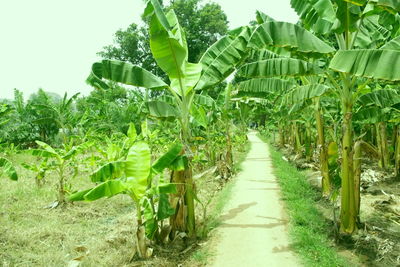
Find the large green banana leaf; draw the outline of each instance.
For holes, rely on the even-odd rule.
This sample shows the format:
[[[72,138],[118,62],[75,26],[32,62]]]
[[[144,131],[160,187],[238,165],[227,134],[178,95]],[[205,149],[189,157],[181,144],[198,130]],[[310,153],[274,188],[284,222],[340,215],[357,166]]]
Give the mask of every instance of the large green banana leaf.
[[[43,142],[39,141],[34,141],[43,149],[31,149],[27,150],[27,153],[30,153],[31,155],[48,158],[55,158],[59,160],[60,162],[62,159],[62,158],[60,154],[55,151],[57,150],[54,149],[49,145]]]
[[[370,0],[370,1],[375,3],[376,5],[385,9],[392,13],[400,12],[400,1],[396,0]]]
[[[382,49],[391,50],[395,50],[400,51],[400,36],[397,37],[388,42],[380,48]]]
[[[370,1],[364,10],[363,15],[364,18],[370,16],[376,15],[380,17],[378,21],[381,26],[385,28],[389,31],[392,38],[396,38],[399,34],[400,24],[400,17],[399,12],[394,9],[389,7],[389,6],[380,5],[376,3],[372,3],[372,1]]]
[[[160,195],[157,213],[157,220],[161,220],[166,219],[171,216],[175,214],[175,209],[171,207],[168,195],[164,193],[160,193]]]
[[[16,171],[13,165],[8,159],[1,157],[0,158],[0,169],[2,169],[5,174],[12,180],[18,180],[18,176]]]
[[[307,30],[294,24],[286,22],[267,22],[257,27],[251,37],[248,46],[255,49],[269,48],[270,46],[275,47],[284,47],[291,50],[313,56],[314,55],[319,56],[326,54],[335,52],[335,49],[327,44]]]
[[[161,69],[167,73],[170,78],[181,78],[184,74],[184,65],[188,57],[188,52],[186,40],[183,30],[179,24],[175,14],[173,10],[170,11],[165,15],[161,8],[155,8],[156,11],[151,18],[150,27],[150,47],[154,58]],[[151,1],[155,7],[159,6],[158,1]]]
[[[191,108],[190,113],[194,119],[193,122],[195,126],[200,126],[206,128],[208,128],[209,120],[208,120],[206,111],[203,106],[192,105]]]
[[[336,18],[336,16],[333,4],[330,0],[291,0],[290,2],[292,7],[300,17],[306,29],[311,29],[315,32],[324,34],[330,31]]]
[[[84,200],[88,201],[92,201],[105,197],[111,197],[126,191],[127,188],[121,180],[108,180],[104,182],[103,182],[87,192],[87,193],[83,195]],[[69,199],[74,201],[79,200],[77,196],[81,196],[80,192],[76,193],[78,194],[73,194]]]
[[[176,118],[180,115],[178,111],[175,107],[171,105],[166,102],[160,101],[148,101],[147,104],[149,110],[150,116],[157,117],[155,118],[172,119]]]
[[[90,176],[92,182],[103,182],[107,180],[120,174],[122,174],[125,169],[125,162],[123,161],[113,161],[115,162],[110,162],[103,165],[93,172]]]
[[[183,146],[183,145],[178,143],[178,144],[173,145],[170,149],[153,164],[152,169],[155,173],[161,173],[165,168],[169,167],[180,154],[182,152]]]
[[[137,133],[136,128],[134,123],[130,122],[129,125],[128,131],[127,132],[127,136],[131,142],[134,142],[135,141],[137,137]]]
[[[26,150],[26,152],[34,156],[42,157],[47,158],[54,158],[61,159],[58,154],[55,154],[50,152],[43,149],[30,149]]]
[[[336,71],[353,74],[353,75],[377,79],[380,79],[392,81],[396,81],[400,80],[400,51],[388,50],[342,50],[337,52],[331,61],[330,68]]]
[[[287,114],[292,115],[296,114],[297,113],[301,112],[301,114],[297,114],[297,116],[302,116],[300,115],[304,114],[304,110],[309,107],[312,103],[312,102],[308,100],[308,101],[301,102],[295,103],[291,105],[290,104],[290,108],[287,112]],[[295,117],[292,118],[295,119]],[[286,114],[285,116],[287,116]]]
[[[152,99],[159,101],[165,102],[171,105],[175,105],[175,98],[171,95],[164,94],[164,95],[154,98]]]
[[[195,95],[194,96],[194,102],[199,105],[210,107],[215,107],[216,105],[215,100],[211,97],[207,95],[201,95],[197,94]]]
[[[69,201],[83,201],[86,199],[84,198],[86,194],[92,190],[94,188],[89,188],[91,189],[88,189],[76,192],[69,195],[68,198]]]
[[[364,106],[373,105],[382,108],[390,107],[396,104],[400,103],[400,96],[397,92],[396,90],[390,89],[383,89],[379,90],[376,90],[370,93],[369,93],[362,95],[358,98],[358,102],[362,105]]]
[[[179,23],[175,13],[172,9],[165,15],[158,1],[156,0],[151,0],[148,4],[153,6],[154,12],[151,18],[150,27],[150,47],[154,58],[161,69],[167,73],[171,81],[171,87],[174,91],[176,93],[183,96],[190,92],[199,80],[202,68],[201,64],[188,63],[188,51],[186,38],[183,30]]]
[[[45,150],[53,154],[57,154],[58,156],[58,154],[55,150],[54,148],[53,148],[49,145],[43,142],[39,141],[35,141],[37,144]]]
[[[239,90],[240,96],[245,96],[245,95],[254,97],[258,94],[259,95],[265,95],[273,93],[282,93],[286,92],[296,84],[290,80],[285,80],[277,78],[256,78],[252,79],[238,83],[237,88]]]
[[[272,59],[255,62],[244,65],[239,69],[237,74],[240,76],[250,78],[266,78],[278,76],[302,76],[319,74],[322,71],[315,65],[302,60],[295,59],[289,58],[275,58],[277,59]]]
[[[372,15],[374,16],[369,16],[363,19],[361,26],[360,26],[354,46],[360,49],[374,49],[378,47],[381,43],[386,41],[390,36],[391,32],[380,24],[378,15]]]
[[[295,88],[286,95],[286,103],[289,104],[301,103],[310,99],[324,95],[329,89],[329,87],[325,85],[321,84],[310,84],[308,85],[300,86]]]
[[[150,150],[147,144],[143,142],[138,142],[132,146],[128,153],[127,160],[123,161],[110,162],[102,166],[91,175],[91,180],[94,182],[102,182],[93,188],[77,192],[69,196],[69,200],[74,201],[92,201],[104,197],[110,197],[122,193],[133,193],[138,200],[144,196],[148,185],[148,179],[150,175]],[[162,172],[165,168],[170,167],[179,156],[183,146],[180,144],[175,144],[170,149],[170,150],[157,160],[152,167],[152,171],[157,174]],[[160,184],[159,187],[160,193],[165,193],[176,192],[175,185],[167,183],[168,184]],[[125,181],[123,177],[118,177],[122,170],[127,177]]]
[[[151,168],[151,159],[150,148],[146,143],[142,142],[138,142],[133,145],[129,150],[126,161],[125,166],[125,173],[127,178],[126,182],[126,186],[133,192],[138,199],[143,197],[147,188],[147,182],[150,174]]]
[[[284,57],[281,55],[279,55],[271,51],[266,49],[261,49],[263,50],[252,50],[250,55],[249,57],[249,61],[252,62],[264,60],[270,59]]]
[[[119,82],[124,84],[147,88],[152,89],[163,89],[169,86],[159,78],[148,71],[138,66],[133,65],[125,62],[113,60],[102,60],[101,62],[97,62],[92,65],[92,70],[86,81],[91,85],[97,88],[108,89],[109,87],[106,82],[103,81],[103,79]]]
[[[223,37],[208,48],[201,58],[200,61],[203,67],[200,79],[195,88],[197,90],[206,89],[226,79],[235,70],[235,66],[242,62],[245,57],[247,49],[247,42],[251,35],[251,31],[249,27],[243,27],[238,35],[232,36],[228,35]]]
[[[390,119],[389,109],[382,109],[378,107],[368,107],[366,108],[364,107],[359,110],[353,114],[353,119],[354,121],[358,121],[369,124],[372,124],[380,122],[387,121]]]
[[[256,13],[256,20],[258,24],[262,24],[266,22],[275,21],[276,21],[276,20],[266,14],[262,12],[257,10]]]
[[[171,88],[179,95],[186,95],[195,87],[199,80],[201,75],[202,68],[201,64],[195,64],[186,62],[184,71],[185,71],[184,76],[180,78],[171,78]]]

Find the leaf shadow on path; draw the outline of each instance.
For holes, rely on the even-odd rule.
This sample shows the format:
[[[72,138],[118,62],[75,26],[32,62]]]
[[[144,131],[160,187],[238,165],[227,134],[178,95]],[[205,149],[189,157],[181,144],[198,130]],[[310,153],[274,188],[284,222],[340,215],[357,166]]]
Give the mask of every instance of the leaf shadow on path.
[[[273,228],[279,226],[283,226],[289,223],[285,220],[279,219],[280,218],[261,216],[257,215],[256,217],[263,218],[270,220],[275,220],[278,222],[266,224],[237,224],[225,223],[225,221],[230,220],[234,218],[240,213],[253,206],[259,204],[256,202],[250,202],[245,204],[241,204],[237,207],[230,210],[219,218],[220,222],[221,222],[220,227],[227,228],[266,228],[268,229]]]

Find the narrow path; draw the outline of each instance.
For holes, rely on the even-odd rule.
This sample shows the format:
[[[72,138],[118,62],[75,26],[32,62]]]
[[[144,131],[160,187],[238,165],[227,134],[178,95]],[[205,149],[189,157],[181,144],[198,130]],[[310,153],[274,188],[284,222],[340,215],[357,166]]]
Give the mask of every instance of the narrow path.
[[[221,218],[222,223],[217,230],[216,248],[212,250],[217,254],[209,266],[222,267],[233,267],[237,266],[244,267],[272,267],[276,266],[283,267],[293,267],[300,266],[299,261],[291,250],[288,239],[286,218],[280,198],[280,190],[275,177],[272,172],[272,164],[267,145],[256,136],[256,132],[250,132],[248,136],[252,146],[242,166],[243,171],[238,175],[230,201],[226,205]]]

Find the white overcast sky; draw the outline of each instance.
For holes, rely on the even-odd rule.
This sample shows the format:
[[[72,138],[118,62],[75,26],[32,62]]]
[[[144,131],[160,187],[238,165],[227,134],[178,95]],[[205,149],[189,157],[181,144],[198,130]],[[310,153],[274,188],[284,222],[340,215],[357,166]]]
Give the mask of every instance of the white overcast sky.
[[[99,59],[95,54],[104,46],[112,43],[114,33],[120,28],[125,28],[132,22],[139,23],[144,6],[144,0],[11,0],[13,1],[0,1],[0,98],[13,98],[13,88],[21,90],[26,98],[41,87],[46,91],[56,92],[62,96],[66,91],[70,95],[78,92],[86,95],[93,89],[84,83],[92,63]],[[243,1],[225,0],[213,0],[221,5],[228,17],[230,29],[246,24],[255,18],[255,10],[261,10],[279,21],[297,22],[297,16],[290,6],[290,0],[247,0]]]

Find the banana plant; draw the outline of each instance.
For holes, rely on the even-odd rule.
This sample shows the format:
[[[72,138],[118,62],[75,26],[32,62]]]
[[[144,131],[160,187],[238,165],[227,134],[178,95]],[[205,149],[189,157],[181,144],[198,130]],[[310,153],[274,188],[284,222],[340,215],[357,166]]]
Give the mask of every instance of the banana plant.
[[[42,186],[44,183],[44,179],[47,171],[49,170],[50,166],[48,166],[48,158],[44,158],[40,163],[41,164],[34,164],[24,163],[20,164],[25,168],[37,174],[35,176],[35,181],[37,185],[38,186]]]
[[[74,125],[77,120],[72,112],[73,101],[77,98],[80,93],[75,94],[71,97],[69,99],[66,92],[60,102],[56,103],[50,101],[44,104],[34,104],[34,108],[41,110],[39,112],[46,115],[34,121],[34,122],[39,124],[44,123],[49,123],[49,121],[53,122],[57,125],[60,130],[63,142],[66,143],[67,141],[67,137],[66,130],[72,131],[70,130],[76,125]]]
[[[2,126],[8,123],[9,121],[9,119],[6,119],[6,116],[12,112],[14,111],[12,107],[10,105],[6,104],[1,104],[0,109],[0,118],[1,118],[0,122],[0,126]]]
[[[18,180],[18,176],[14,166],[9,160],[3,157],[0,157],[0,170],[2,169],[4,174],[8,176],[11,180]],[[9,120],[7,119],[2,118],[9,113],[12,112],[12,108],[8,105],[3,103],[0,107],[0,126],[5,125]]]
[[[175,107],[165,102],[156,101],[152,101],[148,103],[150,115],[167,118],[170,117],[177,118],[181,129],[180,137],[185,146],[183,153],[190,157],[190,143],[191,139],[190,124],[190,110],[195,92],[193,88],[199,80],[201,72],[201,65],[187,62],[188,54],[186,41],[184,33],[178,22],[175,14],[172,9],[166,15],[157,1],[149,1],[145,11],[145,15],[150,17],[150,46],[153,55],[160,68],[167,73],[171,83],[168,85],[158,77],[139,67],[123,62],[104,60],[99,63],[95,63],[92,68],[92,72],[88,79],[89,83],[96,87],[107,88],[107,84],[102,81],[103,78],[140,87],[157,90],[166,88],[174,98],[175,102]],[[182,230],[188,232],[189,236],[195,237],[194,188],[190,163],[187,170],[174,172],[172,176],[172,181],[184,185],[185,189],[179,191],[184,193],[178,201],[180,205],[176,205],[177,211],[177,215],[172,221],[174,230]],[[187,210],[187,215],[184,215],[183,209]]]
[[[400,177],[400,130],[398,127],[396,132],[395,155],[394,154],[395,161],[395,175],[398,177]]]
[[[167,218],[175,213],[175,209],[170,206],[168,198],[168,194],[177,194],[176,185],[163,181],[162,177],[158,181],[154,180],[157,175],[162,174],[165,168],[169,168],[175,170],[181,170],[185,169],[184,158],[180,155],[183,147],[181,144],[176,144],[171,147],[172,148],[152,164],[150,148],[144,141],[137,141],[130,147],[126,156],[116,161],[111,161],[104,164],[90,175],[91,181],[97,184],[95,187],[77,192],[69,196],[69,201],[94,201],[104,197],[108,198],[120,194],[125,194],[129,196],[133,202],[136,209],[137,226],[136,233],[137,246],[135,251],[137,252],[140,258],[146,258],[151,256],[152,250],[147,246],[146,237],[152,240],[157,239],[162,242],[162,240],[166,234],[162,232],[158,223]],[[155,199],[158,199],[157,209],[155,206]]]
[[[319,83],[309,83],[307,84],[308,80],[303,77],[303,82],[308,85],[297,86],[292,90],[285,96],[285,101],[287,105],[294,105],[300,103],[305,103],[309,100],[312,100],[311,104],[314,106],[314,116],[316,123],[318,141],[317,145],[319,149],[319,165],[322,178],[322,194],[326,197],[330,196],[332,187],[328,164],[328,154],[324,126],[324,120],[323,111],[321,107],[321,97],[327,93],[331,89],[327,86]],[[309,106],[307,105],[303,105],[302,107]]]
[[[153,90],[167,90],[174,100],[173,105],[160,101],[148,101],[149,116],[177,119],[180,127],[180,138],[185,147],[182,152],[186,157],[188,162],[186,170],[173,172],[171,181],[185,186],[177,191],[182,193],[177,200],[173,201],[176,209],[176,214],[171,220],[173,229],[185,231],[191,238],[195,237],[194,182],[192,178],[191,155],[191,144],[192,140],[190,122],[192,106],[196,93],[221,82],[235,70],[234,66],[240,63],[247,52],[246,41],[250,36],[250,27],[245,27],[226,36],[209,48],[202,57],[199,63],[188,63],[188,49],[185,35],[172,9],[165,14],[158,0],[149,0],[147,4],[144,14],[150,20],[150,48],[154,58],[158,65],[168,76],[170,83],[166,83],[161,79],[141,67],[118,61],[104,60],[93,64],[92,71],[87,80],[93,87],[106,89],[109,87],[104,79]]]
[[[8,176],[11,180],[18,180],[18,175],[13,164],[7,159],[3,157],[0,157],[0,170],[2,169],[4,174]]]
[[[378,45],[396,36],[399,28],[398,11],[398,6],[389,1],[336,1],[291,0],[292,6],[301,17],[304,27],[284,22],[264,21],[255,29],[248,43],[248,47],[255,49],[268,49],[275,52],[282,47],[290,52],[290,57],[274,58],[246,64],[239,69],[238,74],[246,78],[293,77],[319,75],[329,81],[341,101],[342,107],[342,148],[341,175],[342,179],[340,229],[342,233],[351,234],[357,229],[357,215],[354,176],[352,163],[354,141],[352,120],[354,100],[370,78],[391,81],[400,80],[400,76],[395,70],[400,61],[400,52],[395,38],[380,49]],[[335,37],[338,50],[332,46],[332,42],[321,39],[311,32],[319,34],[323,33]],[[366,38],[370,40],[381,27],[385,30],[385,34],[376,34],[378,41],[371,43],[365,42]],[[375,29],[374,34],[366,35],[365,31],[371,33],[371,29]]]
[[[53,205],[53,207],[62,206],[66,204],[66,187],[68,179],[75,171],[75,177],[77,172],[76,166],[78,163],[74,161],[78,155],[89,148],[93,144],[89,142],[86,142],[76,146],[68,147],[64,145],[64,148],[60,149],[56,149],[45,143],[40,141],[35,141],[39,148],[26,150],[26,152],[32,155],[41,158],[45,158],[42,162],[40,167],[36,167],[33,165],[27,163],[23,164],[24,167],[31,170],[36,172],[36,179],[42,180],[48,171],[56,171],[58,178],[58,187],[57,185],[58,196],[57,200]],[[73,171],[70,169],[73,168]]]
[[[396,114],[399,114],[399,110],[394,107],[400,103],[400,95],[396,90],[388,88],[386,89],[378,89],[362,95],[358,98],[356,103],[360,105],[357,109],[354,115],[354,120],[363,123],[374,124],[376,129],[376,143],[379,156],[379,166],[385,169],[389,168],[390,164],[390,158],[387,134],[387,122],[389,122],[393,119],[395,119]],[[396,130],[394,135],[396,136]]]

